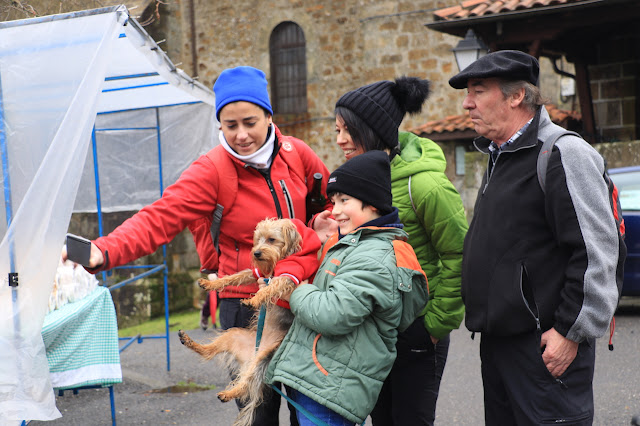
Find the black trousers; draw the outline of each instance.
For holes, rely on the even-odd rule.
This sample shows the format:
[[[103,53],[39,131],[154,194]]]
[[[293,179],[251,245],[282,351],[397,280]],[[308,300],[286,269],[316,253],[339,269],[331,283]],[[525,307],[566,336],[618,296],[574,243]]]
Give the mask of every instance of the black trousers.
[[[239,298],[220,298],[219,303],[221,328],[224,330],[235,327],[248,327],[256,311],[241,303]],[[281,399],[280,395],[272,389],[268,389],[265,393],[265,398],[263,402],[257,409],[255,419],[252,426],[279,426],[279,415]],[[290,420],[291,426],[298,426],[295,407],[288,403],[290,412]],[[243,407],[241,403],[236,399],[236,403],[239,409]],[[279,383],[275,385],[280,387]]]
[[[594,415],[593,390],[592,384],[594,374],[595,356],[595,340],[589,339],[579,345],[577,356],[562,376],[556,379],[549,372],[542,359],[542,351],[540,347],[540,332],[531,332],[515,336],[501,337],[482,335],[480,345],[481,367],[484,391],[485,419],[486,425],[534,425],[547,424],[592,425]]]
[[[371,414],[372,421],[374,426],[402,426],[433,425],[439,389],[449,349],[450,337],[446,336],[434,346],[424,325],[424,318],[420,317],[406,330],[399,334],[397,346],[397,358],[391,371],[384,383],[375,407]]]

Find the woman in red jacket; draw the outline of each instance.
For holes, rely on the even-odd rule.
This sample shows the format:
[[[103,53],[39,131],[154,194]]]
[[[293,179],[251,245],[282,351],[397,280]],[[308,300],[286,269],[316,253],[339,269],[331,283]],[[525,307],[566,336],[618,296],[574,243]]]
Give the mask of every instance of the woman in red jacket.
[[[267,217],[306,219],[306,199],[313,187],[313,174],[322,173],[322,193],[326,188],[328,170],[317,155],[301,140],[282,134],[272,121],[273,112],[269,99],[265,74],[256,68],[242,66],[222,71],[213,88],[216,96],[216,115],[220,125],[220,145],[191,164],[174,184],[168,187],[160,199],[142,209],[108,235],[92,242],[89,272],[94,273],[121,265],[153,252],[160,246],[169,242],[186,227],[191,228],[204,272],[225,276],[250,267],[250,252],[253,242],[253,232],[257,223]],[[335,223],[327,219],[330,213],[326,210],[314,219],[314,231],[303,228],[303,248],[297,255],[279,262],[274,275],[286,274],[301,282],[312,274],[306,256],[316,256],[320,243],[315,234],[323,235],[331,233]],[[247,326],[254,312],[239,302],[259,289],[255,287],[229,287],[220,293],[220,321],[223,329]],[[230,206],[224,206],[220,229],[218,251],[214,246],[210,231],[212,215],[221,198],[230,198],[223,192],[234,178],[237,182],[235,198]],[[265,425],[278,425],[279,396],[273,392],[275,396],[264,403],[264,414],[259,416],[254,424]]]

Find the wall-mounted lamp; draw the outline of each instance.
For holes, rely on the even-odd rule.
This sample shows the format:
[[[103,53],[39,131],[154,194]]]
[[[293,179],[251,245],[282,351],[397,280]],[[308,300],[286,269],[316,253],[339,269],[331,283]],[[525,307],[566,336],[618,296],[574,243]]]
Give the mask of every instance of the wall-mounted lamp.
[[[487,54],[488,48],[482,41],[481,39],[477,38],[472,29],[469,29],[466,34],[464,39],[459,41],[456,47],[451,50],[454,52],[459,71],[461,71],[481,57]]]

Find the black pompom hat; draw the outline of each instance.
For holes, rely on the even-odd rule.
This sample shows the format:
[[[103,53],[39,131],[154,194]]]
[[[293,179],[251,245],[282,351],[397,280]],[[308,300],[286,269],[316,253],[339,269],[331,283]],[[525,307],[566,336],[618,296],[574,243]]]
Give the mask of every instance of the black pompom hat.
[[[330,175],[326,190],[327,194],[342,193],[358,199],[365,203],[378,209],[382,215],[392,212],[392,201],[390,167],[389,157],[387,153],[377,150],[372,150],[352,158],[343,164]]]
[[[412,77],[400,77],[393,82],[389,81],[381,81],[364,86],[344,94],[336,103],[336,107],[343,107],[349,109],[367,124],[381,139],[384,144],[391,149],[398,145],[398,128],[407,112],[412,114],[419,113],[430,92],[430,81]]]

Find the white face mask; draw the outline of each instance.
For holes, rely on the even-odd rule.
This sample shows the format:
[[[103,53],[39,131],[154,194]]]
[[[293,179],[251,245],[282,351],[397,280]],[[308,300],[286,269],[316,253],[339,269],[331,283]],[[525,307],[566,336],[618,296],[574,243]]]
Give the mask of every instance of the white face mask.
[[[223,132],[219,130],[219,140],[224,149],[236,158],[258,169],[265,169],[271,166],[271,157],[273,153],[275,137],[275,132],[272,124],[270,125],[266,142],[255,152],[246,156],[240,155],[231,148],[226,140]]]

